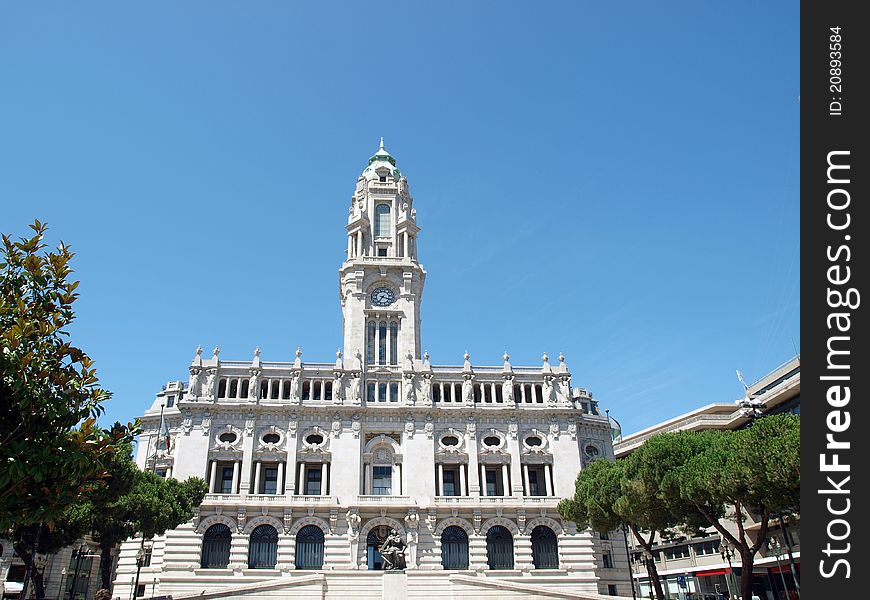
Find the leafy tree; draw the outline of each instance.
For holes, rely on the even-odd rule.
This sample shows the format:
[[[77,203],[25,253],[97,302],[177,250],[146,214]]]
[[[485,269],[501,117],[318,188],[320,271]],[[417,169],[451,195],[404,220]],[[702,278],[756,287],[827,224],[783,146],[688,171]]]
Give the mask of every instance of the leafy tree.
[[[701,452],[687,458],[683,464],[663,476],[662,489],[686,502],[740,552],[742,566],[740,587],[743,598],[751,597],[752,574],[755,555],[767,542],[771,516],[793,511],[800,503],[800,419],[795,415],[783,414],[760,418],[748,428],[736,431],[712,431],[701,434],[693,433],[666,434],[662,437],[694,436],[702,441],[705,447]],[[750,514],[760,526],[754,539],[745,531],[744,523]],[[727,518],[737,523],[737,534],[733,534],[722,521]]]
[[[741,588],[743,597],[750,598],[754,557],[767,540],[770,516],[792,512],[799,506],[800,465],[799,460],[799,418],[793,415],[763,417],[745,430],[666,433],[653,436],[624,460],[616,462],[597,461],[580,472],[577,479],[574,498],[560,502],[558,509],[563,517],[601,532],[610,531],[622,522],[627,526],[644,550],[644,562],[658,598],[665,598],[651,552],[656,535],[667,538],[680,531],[694,532],[703,527],[713,527],[738,550],[742,563]],[[754,541],[743,526],[750,512],[760,526]],[[737,523],[737,535],[733,534],[724,522],[729,519]]]
[[[656,480],[641,469],[643,465],[631,460],[633,455],[626,460],[616,462],[604,460],[595,461],[579,473],[575,485],[575,497],[560,502],[558,509],[561,517],[574,521],[581,527],[589,527],[602,533],[611,531],[624,524],[643,549],[643,561],[657,598],[665,598],[664,592],[651,551],[657,535],[664,535],[680,521],[657,498]]]
[[[102,588],[111,590],[112,574],[111,551],[116,545],[138,533],[143,533],[146,539],[164,533],[191,519],[193,515],[193,509],[200,505],[207,491],[207,484],[202,478],[190,478],[182,482],[172,479],[165,479],[149,471],[140,471],[129,458],[127,464],[120,467],[125,472],[133,471],[133,481],[127,492],[110,503],[102,505],[94,503],[84,509],[89,515],[88,519],[93,538],[99,544],[101,557]]]
[[[131,434],[128,428],[114,428],[108,432],[98,427],[96,422],[110,393],[100,388],[92,360],[81,350],[69,343],[66,328],[74,319],[73,305],[78,296],[75,290],[80,282],[70,282],[72,252],[63,244],[55,251],[47,251],[43,240],[47,226],[37,220],[31,227],[36,235],[16,241],[2,234],[2,258],[0,264],[0,465],[0,531],[9,531],[20,525],[51,524],[62,518],[67,508],[83,499],[94,495],[102,487],[108,460]]]

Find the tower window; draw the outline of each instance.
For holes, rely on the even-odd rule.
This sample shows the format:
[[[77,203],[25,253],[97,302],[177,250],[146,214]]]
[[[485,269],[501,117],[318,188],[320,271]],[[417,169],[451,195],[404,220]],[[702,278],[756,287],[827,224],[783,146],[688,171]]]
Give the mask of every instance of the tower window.
[[[391,207],[387,204],[377,204],[375,211],[375,237],[389,236],[391,231]]]
[[[385,247],[379,247],[377,251],[379,257],[386,257],[387,255],[387,248]]]
[[[379,178],[379,182],[386,182],[387,178],[386,179],[386,175],[380,175]]]

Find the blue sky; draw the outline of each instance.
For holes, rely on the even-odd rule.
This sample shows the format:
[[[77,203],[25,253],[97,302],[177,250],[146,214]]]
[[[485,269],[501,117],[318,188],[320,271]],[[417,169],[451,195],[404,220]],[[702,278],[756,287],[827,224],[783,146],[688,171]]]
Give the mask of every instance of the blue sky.
[[[3,3],[0,21],[0,231],[22,235],[35,217],[50,223],[50,240],[73,244],[81,295],[72,338],[95,358],[103,384],[114,393],[105,418],[128,420],[141,413],[165,381],[184,378],[195,347],[220,345],[224,359],[248,359],[258,344],[265,360],[290,360],[298,344],[309,361],[331,361],[342,340],[337,272],[347,244],[343,228],[354,183],[382,136],[410,183],[421,227],[419,255],[428,272],[423,304],[422,343],[438,364],[459,364],[466,348],[476,364],[497,364],[506,349],[515,364],[539,364],[542,352],[565,354],[575,386],[588,387],[629,433],[709,402],[735,400],[740,394],[735,368],[753,381],[799,351],[799,6],[797,2],[647,2],[440,3],[425,7],[361,3],[219,2],[91,3]]]

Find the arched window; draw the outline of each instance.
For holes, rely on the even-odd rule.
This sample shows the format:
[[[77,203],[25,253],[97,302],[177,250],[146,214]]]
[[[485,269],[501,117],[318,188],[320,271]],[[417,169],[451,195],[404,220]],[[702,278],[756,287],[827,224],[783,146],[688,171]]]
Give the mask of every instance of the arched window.
[[[218,568],[222,569],[228,567],[229,559],[231,536],[231,532],[228,526],[224,524],[215,524],[208,528],[204,536],[201,561],[202,568]]]
[[[367,328],[367,364],[374,364],[375,356],[375,339],[376,325],[374,321],[369,321]]]
[[[230,386],[229,397],[231,398],[235,398],[237,397],[238,387],[238,379],[232,379],[230,382]]]
[[[548,527],[540,525],[533,529],[531,536],[533,562],[536,569],[558,569],[559,565],[557,539],[556,534]]]
[[[307,525],[300,530],[296,537],[296,557],[295,564],[297,569],[321,569],[323,565],[324,551],[324,535],[321,529],[315,525]]]
[[[245,398],[249,397],[249,380],[242,380],[240,398]]]
[[[383,570],[384,566],[382,557],[377,548],[385,541],[390,532],[389,526],[381,525],[373,528],[369,533],[366,540],[367,552],[367,560],[368,570]]]
[[[378,332],[379,345],[378,352],[378,364],[382,365],[386,364],[387,356],[387,324],[384,320],[379,323]]]
[[[488,564],[490,569],[495,570],[510,570],[514,567],[513,544],[512,534],[506,527],[496,525],[489,529],[486,539]]]
[[[442,564],[444,569],[449,570],[464,570],[468,569],[468,537],[465,531],[461,527],[455,526],[448,526],[441,535],[442,557]]]
[[[227,387],[227,381],[225,378],[221,378],[219,382],[218,393],[218,397],[222,397],[220,398],[226,397]]]
[[[377,204],[375,211],[375,237],[389,236],[391,229],[390,216],[391,210],[389,204]]]
[[[398,365],[398,324],[395,320],[390,323],[390,365]]]
[[[248,568],[257,568],[274,569],[277,562],[277,550],[278,534],[276,530],[272,525],[264,524],[255,528],[251,534],[249,542],[249,547]]]

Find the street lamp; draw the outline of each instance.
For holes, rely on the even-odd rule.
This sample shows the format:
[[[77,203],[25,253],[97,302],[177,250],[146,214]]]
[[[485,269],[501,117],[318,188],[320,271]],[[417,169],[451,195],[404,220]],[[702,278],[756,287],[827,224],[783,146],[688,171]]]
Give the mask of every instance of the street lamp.
[[[91,549],[87,544],[83,543],[72,553],[76,559],[74,574],[72,580],[72,584],[70,587],[69,600],[73,600],[75,596],[82,560],[85,557],[90,555]]]
[[[732,598],[736,597],[733,591],[731,577],[733,574],[733,568],[731,558],[735,555],[732,547],[728,541],[724,538],[721,538],[720,546],[719,550],[723,560],[727,560],[729,567],[729,573],[726,577],[726,582],[729,592],[729,597]]]
[[[770,537],[767,542],[768,548],[774,553],[776,560],[776,564],[781,577],[783,588],[783,595],[787,600],[788,594],[786,581],[780,561],[782,546],[777,538],[773,537]]]
[[[144,545],[144,533],[143,536],[143,543],[137,552],[136,557],[136,563],[137,567],[136,576],[131,596],[131,600],[135,598],[137,593],[139,580],[141,569],[144,563],[145,558]]]

